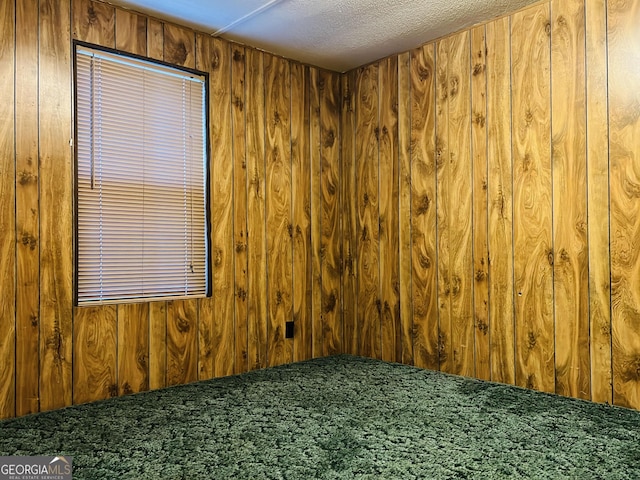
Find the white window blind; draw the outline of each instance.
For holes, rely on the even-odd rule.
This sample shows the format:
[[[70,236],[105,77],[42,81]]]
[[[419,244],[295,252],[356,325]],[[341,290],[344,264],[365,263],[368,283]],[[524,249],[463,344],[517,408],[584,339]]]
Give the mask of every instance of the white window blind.
[[[78,45],[76,49],[77,193],[77,304],[102,303],[171,297],[205,296],[208,290],[206,196],[207,171],[205,78],[182,70]]]

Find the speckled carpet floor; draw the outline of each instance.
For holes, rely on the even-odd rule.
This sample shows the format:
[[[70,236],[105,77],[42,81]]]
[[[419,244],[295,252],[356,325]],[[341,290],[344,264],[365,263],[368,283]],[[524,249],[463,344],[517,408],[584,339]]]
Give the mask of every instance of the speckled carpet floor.
[[[75,479],[450,479],[550,478],[591,479],[640,479],[640,412],[594,404],[491,383],[485,383],[401,365],[349,356],[335,356],[241,375],[125,397],[0,422],[0,455],[73,455]]]

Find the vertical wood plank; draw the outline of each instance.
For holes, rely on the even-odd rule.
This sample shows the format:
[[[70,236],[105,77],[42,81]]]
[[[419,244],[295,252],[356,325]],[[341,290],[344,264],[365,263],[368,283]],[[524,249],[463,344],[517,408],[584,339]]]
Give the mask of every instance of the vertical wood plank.
[[[486,116],[487,118],[487,87],[485,25],[471,29],[471,79],[472,125],[473,181],[473,288],[475,347],[475,378],[490,380],[489,294],[488,207],[488,177]]]
[[[2,293],[0,297],[0,369],[0,418],[8,418],[16,415],[16,386],[15,379],[16,367],[15,363],[16,317],[15,300],[17,291],[15,280],[16,265],[15,210],[16,193],[15,189],[16,176],[15,165],[16,161],[14,111],[15,100],[14,79],[16,64],[15,50],[16,20],[15,2],[2,2],[0,6],[0,62],[0,289]]]
[[[398,216],[399,196],[398,117],[398,56],[392,56],[380,62],[379,103],[380,107],[379,160],[379,187],[380,245],[381,317],[382,359],[388,361],[401,361],[402,355],[400,316],[399,280],[399,220]]]
[[[71,86],[68,75],[71,70],[70,47],[70,0],[41,0],[39,18],[39,88],[40,202],[48,207],[40,210],[40,319],[41,323],[40,352],[40,410],[49,410],[70,405],[72,401],[72,288],[73,266],[72,241],[72,170],[70,142],[71,136]]]
[[[163,29],[163,53],[164,61],[173,64],[189,68],[195,68],[195,35],[192,30],[172,24],[166,23]]]
[[[341,255],[339,241],[341,237],[340,198],[340,146],[339,113],[340,84],[338,75],[321,69],[320,74],[320,100],[321,176],[321,210],[315,214],[321,214],[322,291],[323,345],[323,355],[332,355],[343,352],[343,328],[341,310],[342,299],[340,286],[341,266]]]
[[[412,267],[411,263],[412,255],[411,218],[411,156],[412,152],[411,141],[411,80],[410,51],[398,55],[398,160],[399,164],[398,183],[399,239],[399,284],[400,350],[400,357],[398,361],[410,365],[414,365],[413,332]]]
[[[288,61],[265,53],[264,64],[265,91],[266,145],[266,157],[267,273],[269,281],[267,287],[268,329],[268,353],[267,358],[269,367],[292,361],[292,341],[285,338],[285,322],[292,320],[292,243],[291,198],[290,99],[291,91],[290,70]]]
[[[212,289],[214,295],[209,298],[203,298],[198,300],[198,380],[212,379],[215,375],[214,368],[214,350],[219,339],[214,337],[215,297],[215,280],[218,258],[215,254],[216,250],[212,247],[210,265],[213,270],[211,277],[214,281]],[[210,148],[209,167],[210,182],[209,187],[210,192],[209,204],[212,226],[217,217],[213,209],[214,203],[214,170],[216,163],[216,154],[221,151],[224,155],[223,145],[213,143],[226,140],[227,136],[220,138],[219,114],[223,112],[214,102],[214,85],[219,84],[219,76],[211,74],[209,88],[209,144]],[[195,64],[197,69],[208,72],[214,71],[218,64],[218,59],[214,55],[211,37],[199,33],[196,37],[196,53]],[[152,20],[149,20],[149,32],[152,28]],[[162,38],[154,36],[160,39],[160,45],[163,45]],[[213,240],[214,234],[210,234],[213,247]],[[153,50],[150,42],[149,51]]]
[[[475,368],[474,352],[473,245],[472,227],[473,215],[473,166],[471,152],[471,110],[470,31],[466,30],[449,38],[448,71],[448,113],[449,188],[449,199],[448,220],[449,241],[450,321],[451,325],[449,362],[445,363],[445,372],[448,366],[451,372],[466,376],[474,376]]]
[[[214,303],[207,307],[213,312],[212,333],[213,370],[216,377],[232,374],[235,368],[234,299],[233,228],[233,169],[231,102],[231,52],[229,44],[225,40],[201,37],[203,45],[201,67],[210,73],[210,112],[211,178],[210,193],[211,197],[212,245],[213,297],[201,301],[201,305],[205,303]]]
[[[637,33],[640,20],[640,0],[609,0],[607,12],[607,26],[609,73],[610,177],[611,225],[611,294],[613,366],[613,398],[614,404],[634,408],[640,408],[640,158],[640,118],[638,107],[640,96],[637,86],[640,79],[640,73],[637,68],[640,60],[640,38]]]
[[[117,345],[118,355],[117,359],[118,371],[118,395],[124,395],[149,390],[149,303],[138,304],[118,305],[117,310],[117,334],[118,340]]]
[[[163,300],[159,302],[151,302],[149,305],[149,389],[157,389],[166,387],[167,373],[167,305]]]
[[[554,302],[556,323],[555,334],[556,379],[555,392],[562,395],[586,399],[591,399],[590,376],[589,322],[587,215],[586,129],[584,0],[566,0],[552,3],[552,42],[551,61],[553,197],[554,275]]]
[[[344,352],[350,354],[357,354],[356,320],[357,314],[357,303],[356,234],[355,175],[355,99],[354,93],[355,79],[354,71],[342,75],[341,147],[341,176],[342,194],[341,198],[342,212],[342,233],[343,269],[342,279],[343,301],[343,342]]]
[[[414,345],[414,362],[417,367],[439,370],[438,339],[437,266],[436,221],[436,163],[435,116],[436,108],[435,83],[436,79],[435,62],[435,44],[429,44],[411,51],[411,210],[412,266],[413,327]]]
[[[248,347],[249,369],[266,368],[267,309],[266,304],[267,293],[266,260],[266,235],[265,190],[265,137],[263,52],[247,48],[246,75],[246,105],[246,145],[248,180],[248,240],[247,248],[249,265],[248,270]]]
[[[609,201],[609,154],[607,110],[608,105],[607,84],[606,0],[590,0],[585,3],[586,31],[586,68],[587,152],[589,275],[589,299],[591,366],[591,397],[594,402],[613,403],[612,385],[610,289]]]
[[[147,55],[147,17],[139,15],[129,11],[121,9],[116,9],[115,26],[115,43],[116,49],[139,55]]]
[[[245,149],[245,48],[238,46],[232,46],[232,76],[231,93],[232,99],[233,161],[234,166],[233,173],[234,192],[233,197],[234,257],[235,271],[235,373],[242,373],[248,370],[247,275],[248,262],[247,251],[247,177]]]
[[[359,69],[357,74],[356,127],[356,168],[358,182],[356,188],[358,245],[357,246],[358,290],[358,311],[356,324],[358,329],[358,355],[381,359],[380,303],[379,294],[379,213],[378,207],[379,187],[378,174],[379,158],[378,88],[379,64],[375,63]]]
[[[310,150],[311,172],[311,237],[312,259],[312,354],[314,358],[323,356],[323,346],[322,285],[321,235],[322,219],[319,213],[322,207],[321,188],[321,138],[320,115],[320,88],[319,69],[311,67],[310,72]]]
[[[164,24],[157,20],[148,17],[147,22],[147,56],[157,60],[164,60]]]
[[[73,18],[73,38],[83,41],[111,48],[115,48],[115,8],[111,5],[105,3],[89,0],[72,0]]]
[[[514,174],[514,260],[516,299],[516,385],[551,392],[555,391],[554,358],[553,269],[554,257],[552,233],[552,204],[550,148],[550,20],[549,4],[536,6],[513,15],[511,26],[512,70],[512,141]]]
[[[167,302],[167,386],[177,385],[192,382],[198,380],[198,370],[197,307],[197,300],[176,300]]]
[[[312,309],[311,298],[312,293],[311,234],[311,197],[310,176],[311,168],[309,151],[310,147],[310,125],[309,68],[297,63],[291,63],[291,114],[292,196],[292,214],[294,226],[293,255],[293,319],[295,327],[294,338],[294,361],[300,361],[312,358]]]
[[[118,396],[117,373],[117,327],[116,306],[80,307],[74,308],[73,351],[73,404],[79,404]]]
[[[16,196],[16,222],[15,229],[17,237],[16,248],[17,260],[16,279],[17,289],[16,306],[16,417],[39,411],[39,364],[38,360],[39,338],[39,245],[38,146],[38,33],[33,20],[38,18],[38,0],[27,0],[16,3],[16,42],[15,46],[16,78],[20,79],[15,85],[15,100]]]
[[[440,369],[453,374],[452,344],[451,287],[452,289],[450,266],[451,268],[450,253],[451,237],[449,213],[451,202],[451,190],[450,186],[451,174],[448,145],[449,139],[449,109],[448,105],[449,85],[448,59],[449,54],[449,37],[436,42],[436,96],[435,107],[436,111],[435,134],[436,192],[437,279],[438,331],[438,352]]]
[[[506,17],[486,24],[487,112],[488,184],[489,218],[489,292],[490,358],[491,380],[511,384],[515,383],[514,314],[513,285],[513,176],[511,145],[512,141],[510,96],[503,93],[510,91],[511,86],[510,25],[510,19]]]
[[[201,298],[198,302],[198,380],[206,380],[215,377],[214,366],[214,351],[215,343],[213,337],[214,319],[216,315],[214,310],[215,308],[215,300],[211,298]]]

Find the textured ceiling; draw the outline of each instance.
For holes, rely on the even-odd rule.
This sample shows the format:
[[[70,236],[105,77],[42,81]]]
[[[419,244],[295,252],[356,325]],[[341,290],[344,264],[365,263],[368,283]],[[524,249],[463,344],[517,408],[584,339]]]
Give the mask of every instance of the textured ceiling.
[[[125,7],[195,28],[200,31],[216,35],[309,64],[343,72],[389,55],[407,50],[434,39],[521,8],[538,0],[234,0],[108,0],[113,4]]]

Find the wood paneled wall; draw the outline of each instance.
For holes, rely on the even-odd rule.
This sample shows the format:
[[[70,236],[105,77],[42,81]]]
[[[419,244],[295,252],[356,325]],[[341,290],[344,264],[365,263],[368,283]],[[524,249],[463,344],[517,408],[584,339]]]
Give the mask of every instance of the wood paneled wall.
[[[640,0],[552,0],[340,75],[303,65],[92,0],[23,0],[4,2],[0,8],[0,408],[1,418],[343,352],[357,354],[640,409],[640,97],[639,42]],[[210,109],[213,296],[207,299],[82,308],[72,306],[72,84],[71,42],[74,38],[210,72]],[[295,321],[295,339],[284,339],[285,321]]]
[[[349,352],[596,401],[640,409],[640,93],[640,36],[640,0],[552,0],[360,68],[343,76],[343,185],[349,189],[343,197],[344,300],[345,306],[345,348]]]
[[[342,351],[341,248],[340,102],[341,75],[300,64],[103,3],[86,0],[20,0],[0,3],[0,304],[0,418],[18,416],[94,400],[247,371]],[[213,297],[204,299],[87,307],[73,307],[73,207],[72,38],[209,72],[210,78],[210,113]],[[295,338],[285,339],[285,321],[295,321]]]

